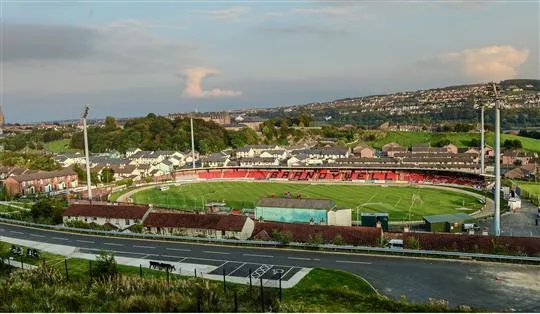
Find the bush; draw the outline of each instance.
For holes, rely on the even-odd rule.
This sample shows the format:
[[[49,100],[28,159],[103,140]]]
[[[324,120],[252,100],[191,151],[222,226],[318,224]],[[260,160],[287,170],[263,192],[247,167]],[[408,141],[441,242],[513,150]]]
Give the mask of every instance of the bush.
[[[324,243],[324,240],[321,234],[317,233],[316,234],[310,235],[308,241],[309,244],[316,246],[320,245]]]
[[[64,210],[68,203],[64,200],[52,199],[41,199],[32,205],[30,212],[33,219],[37,222],[41,222],[49,224],[57,224],[62,223],[62,214]]]
[[[421,248],[420,245],[419,239],[414,237],[409,237],[407,241],[407,249],[412,249],[419,250]]]
[[[289,231],[282,231],[278,229],[274,229],[272,232],[271,236],[272,240],[280,242],[283,244],[287,244],[291,242],[293,237],[291,232]]]
[[[101,251],[96,260],[96,265],[92,269],[92,277],[98,279],[102,279],[109,280],[116,277],[118,273],[117,265],[113,254],[105,251]]]
[[[342,236],[340,235],[342,234],[338,234],[334,237],[333,242],[333,244],[336,245],[342,245],[344,244],[344,240]]]

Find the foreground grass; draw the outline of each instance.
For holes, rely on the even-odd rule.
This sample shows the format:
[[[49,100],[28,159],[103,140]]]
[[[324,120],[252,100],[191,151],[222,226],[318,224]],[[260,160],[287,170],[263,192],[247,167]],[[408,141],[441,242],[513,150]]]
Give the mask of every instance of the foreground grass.
[[[157,187],[136,193],[132,197],[135,203],[144,204],[152,204],[157,207],[161,207],[185,209],[201,209],[203,203],[225,201],[230,208],[254,208],[256,203],[260,198],[274,195],[279,198],[284,192],[290,192],[294,195],[300,193],[303,198],[323,198],[335,200],[339,208],[353,208],[353,219],[356,219],[357,212],[384,212],[389,214],[391,220],[419,220],[426,215],[442,214],[462,212],[470,212],[481,208],[482,204],[473,196],[463,194],[456,192],[437,189],[410,187],[363,185],[314,184],[303,184],[260,182],[204,182],[172,187],[166,191],[160,191]],[[462,211],[457,208],[466,208],[470,210]]]
[[[0,300],[0,312],[201,312],[234,312],[237,308],[238,312],[258,312],[262,310],[260,289],[256,286],[252,291],[245,285],[228,284],[225,292],[220,282],[204,280],[199,278],[175,277],[168,282],[162,277],[140,277],[126,274],[107,280],[78,280],[71,278],[66,281],[61,271],[45,264],[33,270],[20,271],[4,267],[0,268]],[[282,293],[283,299],[279,300],[279,290],[274,288],[264,288],[264,311],[281,312],[440,312],[449,311],[453,312],[467,310],[467,308],[449,308],[443,305],[425,304],[410,304],[403,300],[397,301],[377,295],[363,279],[348,273],[321,269],[315,269],[294,288],[284,289]],[[235,294],[237,307],[235,307]]]

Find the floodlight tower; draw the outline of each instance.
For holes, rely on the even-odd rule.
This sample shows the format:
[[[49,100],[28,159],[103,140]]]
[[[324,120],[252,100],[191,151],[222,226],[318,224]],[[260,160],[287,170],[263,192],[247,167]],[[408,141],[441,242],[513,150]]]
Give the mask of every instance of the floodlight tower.
[[[190,118],[191,130],[191,137],[192,155],[192,168],[194,169],[196,168],[195,161],[195,153],[194,138],[194,134],[193,119],[193,115],[192,113]]]
[[[495,180],[494,203],[494,216],[493,227],[495,236],[500,236],[500,200],[501,180],[500,157],[501,159],[500,148],[500,112],[502,97],[500,97],[495,83],[493,81],[491,84],[494,92],[495,102]]]
[[[483,101],[480,106],[481,108],[481,124],[480,128],[481,138],[480,152],[481,156],[481,162],[480,173],[481,175],[485,174],[485,153],[484,149],[485,145],[485,134],[484,119],[485,107]]]
[[[88,199],[91,203],[92,199],[91,182],[89,158],[88,138],[87,133],[87,118],[89,111],[89,107],[87,106],[86,105],[82,116],[83,126],[83,135],[84,139],[85,155],[86,165],[87,183],[88,195]]]

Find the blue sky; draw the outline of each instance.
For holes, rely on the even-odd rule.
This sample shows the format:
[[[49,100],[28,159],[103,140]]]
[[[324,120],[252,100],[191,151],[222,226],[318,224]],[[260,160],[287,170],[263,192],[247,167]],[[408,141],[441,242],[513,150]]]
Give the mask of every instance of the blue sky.
[[[535,1],[306,1],[299,2],[289,1],[167,1],[85,1],[29,2],[4,0],[1,5],[1,26],[2,106],[9,122],[16,122],[78,118],[83,104],[91,104],[91,116],[135,116],[153,112],[160,114],[197,109],[201,111],[304,103],[338,98],[513,78],[539,78],[539,3]]]

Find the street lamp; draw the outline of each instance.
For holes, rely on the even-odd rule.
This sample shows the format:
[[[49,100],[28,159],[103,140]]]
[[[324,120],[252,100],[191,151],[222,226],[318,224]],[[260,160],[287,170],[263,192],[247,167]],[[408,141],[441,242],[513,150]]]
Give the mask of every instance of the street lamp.
[[[495,236],[500,236],[500,200],[501,178],[500,160],[501,156],[500,149],[500,110],[502,98],[500,97],[495,83],[493,81],[492,84],[495,100],[495,180],[494,203],[494,216],[493,227]]]

